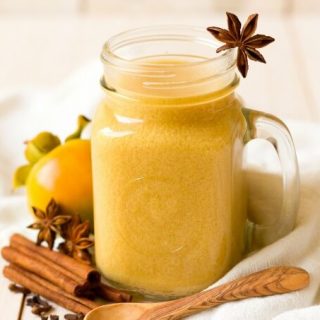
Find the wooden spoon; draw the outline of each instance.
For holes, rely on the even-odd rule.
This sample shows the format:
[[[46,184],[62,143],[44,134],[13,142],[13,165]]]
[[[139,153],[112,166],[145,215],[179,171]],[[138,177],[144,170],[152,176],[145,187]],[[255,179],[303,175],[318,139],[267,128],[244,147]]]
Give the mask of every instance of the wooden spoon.
[[[182,319],[190,315],[212,308],[221,304],[253,297],[262,297],[286,293],[302,289],[308,286],[309,282],[309,273],[300,268],[283,266],[269,268],[249,275],[208,290],[190,296],[167,302],[153,303],[124,303],[105,305],[97,308],[88,313],[84,320],[170,320],[175,320]]]

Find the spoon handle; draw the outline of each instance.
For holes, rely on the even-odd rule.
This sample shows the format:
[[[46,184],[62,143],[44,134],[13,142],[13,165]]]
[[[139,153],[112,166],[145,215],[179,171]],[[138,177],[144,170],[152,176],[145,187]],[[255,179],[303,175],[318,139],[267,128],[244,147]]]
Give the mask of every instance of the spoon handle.
[[[308,286],[309,282],[309,273],[300,268],[282,266],[284,267],[272,267],[235,280],[206,291],[201,292],[188,297],[183,298],[173,301],[161,303],[145,312],[138,320],[176,320],[185,318],[187,316],[212,308],[221,304],[253,297],[262,297],[286,293],[302,289]]]

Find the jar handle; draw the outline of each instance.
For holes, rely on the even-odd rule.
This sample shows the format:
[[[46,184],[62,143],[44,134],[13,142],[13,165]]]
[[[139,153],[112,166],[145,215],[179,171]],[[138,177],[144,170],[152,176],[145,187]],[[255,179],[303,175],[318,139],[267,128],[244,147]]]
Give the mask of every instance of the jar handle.
[[[245,108],[243,108],[243,113],[246,119],[248,128],[245,138],[245,143],[253,139],[264,139],[270,142],[273,146],[279,158],[282,171],[282,186],[283,192],[282,205],[276,221],[271,224],[264,225],[250,222],[249,227],[251,240],[254,247],[261,247],[269,244],[284,236],[294,228],[299,204],[299,171],[295,149],[291,135],[286,125],[279,119],[273,115]]]

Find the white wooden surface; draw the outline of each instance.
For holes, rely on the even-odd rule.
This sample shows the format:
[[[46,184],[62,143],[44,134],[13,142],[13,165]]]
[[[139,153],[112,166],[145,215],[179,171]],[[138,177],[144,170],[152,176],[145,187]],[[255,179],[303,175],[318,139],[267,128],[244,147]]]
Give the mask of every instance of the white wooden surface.
[[[3,13],[34,13],[41,14],[45,13],[54,14],[86,13],[90,12],[99,13],[106,13],[115,12],[122,13],[126,12],[131,14],[134,12],[153,12],[158,13],[171,11],[185,12],[190,11],[197,13],[209,12],[213,13],[219,10],[223,12],[227,10],[232,10],[237,12],[241,11],[245,12],[256,11],[263,13],[272,12],[292,12],[296,13],[303,12],[320,12],[320,4],[318,0],[270,0],[266,1],[258,0],[194,0],[187,1],[181,0],[139,0],[135,1],[129,0],[56,0],[50,0],[46,1],[38,0],[0,0],[0,14]]]
[[[174,13],[147,15],[137,11],[131,16],[124,14],[54,15],[41,16],[36,14],[27,16],[13,15],[2,15],[0,21],[0,91],[31,87],[57,86],[66,77],[84,64],[98,58],[101,46],[109,36],[122,30],[143,25],[156,24],[178,23],[207,26],[211,24],[225,25],[225,16],[206,13],[196,17],[192,12],[180,14]],[[317,33],[320,29],[320,19],[318,14],[313,15],[271,16],[262,16],[259,30],[263,33],[274,35],[277,41],[262,51],[268,61],[267,65],[252,63],[248,78],[240,85],[239,92],[252,107],[273,113],[283,118],[287,118],[310,121],[320,121],[320,83],[319,79],[320,65],[320,47],[317,37]],[[0,276],[0,298],[1,320],[16,320],[19,311],[21,300],[19,295],[15,295],[7,291],[8,282]],[[25,307],[22,320],[39,319],[30,313],[30,309]],[[83,1],[84,9],[94,12],[104,9],[86,7],[88,3]],[[5,2],[10,0],[3,0],[0,4],[0,11],[4,8]],[[70,9],[75,2],[69,1]],[[0,259],[0,269],[4,263]],[[63,314],[63,310],[57,310]]]

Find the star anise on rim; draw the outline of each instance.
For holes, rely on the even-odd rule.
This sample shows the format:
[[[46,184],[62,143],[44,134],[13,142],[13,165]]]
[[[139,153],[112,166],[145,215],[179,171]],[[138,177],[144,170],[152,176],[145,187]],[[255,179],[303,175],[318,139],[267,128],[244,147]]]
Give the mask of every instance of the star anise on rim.
[[[244,78],[246,77],[249,67],[248,62],[248,58],[255,61],[266,63],[266,61],[261,53],[255,49],[261,48],[269,44],[275,40],[274,38],[261,34],[252,35],[256,32],[258,20],[258,14],[254,14],[250,15],[241,30],[241,23],[236,15],[231,13],[227,12],[228,30],[217,27],[208,27],[207,30],[218,40],[226,44],[220,47],[215,51],[218,53],[225,50],[238,47],[237,60],[237,67]]]
[[[31,229],[35,229],[39,230],[37,238],[37,245],[41,245],[42,242],[46,242],[51,250],[52,249],[56,238],[56,235],[61,233],[61,228],[71,220],[71,216],[67,215],[61,215],[61,209],[54,199],[51,199],[47,206],[45,211],[40,210],[39,208],[33,207],[32,208],[37,221],[27,227]]]
[[[91,255],[88,249],[94,245],[94,241],[90,237],[90,224],[88,220],[81,222],[81,219],[79,215],[73,215],[72,220],[66,225],[64,227],[61,234],[65,241],[59,245],[58,249],[61,252],[72,257],[77,260],[88,264],[92,263]]]

